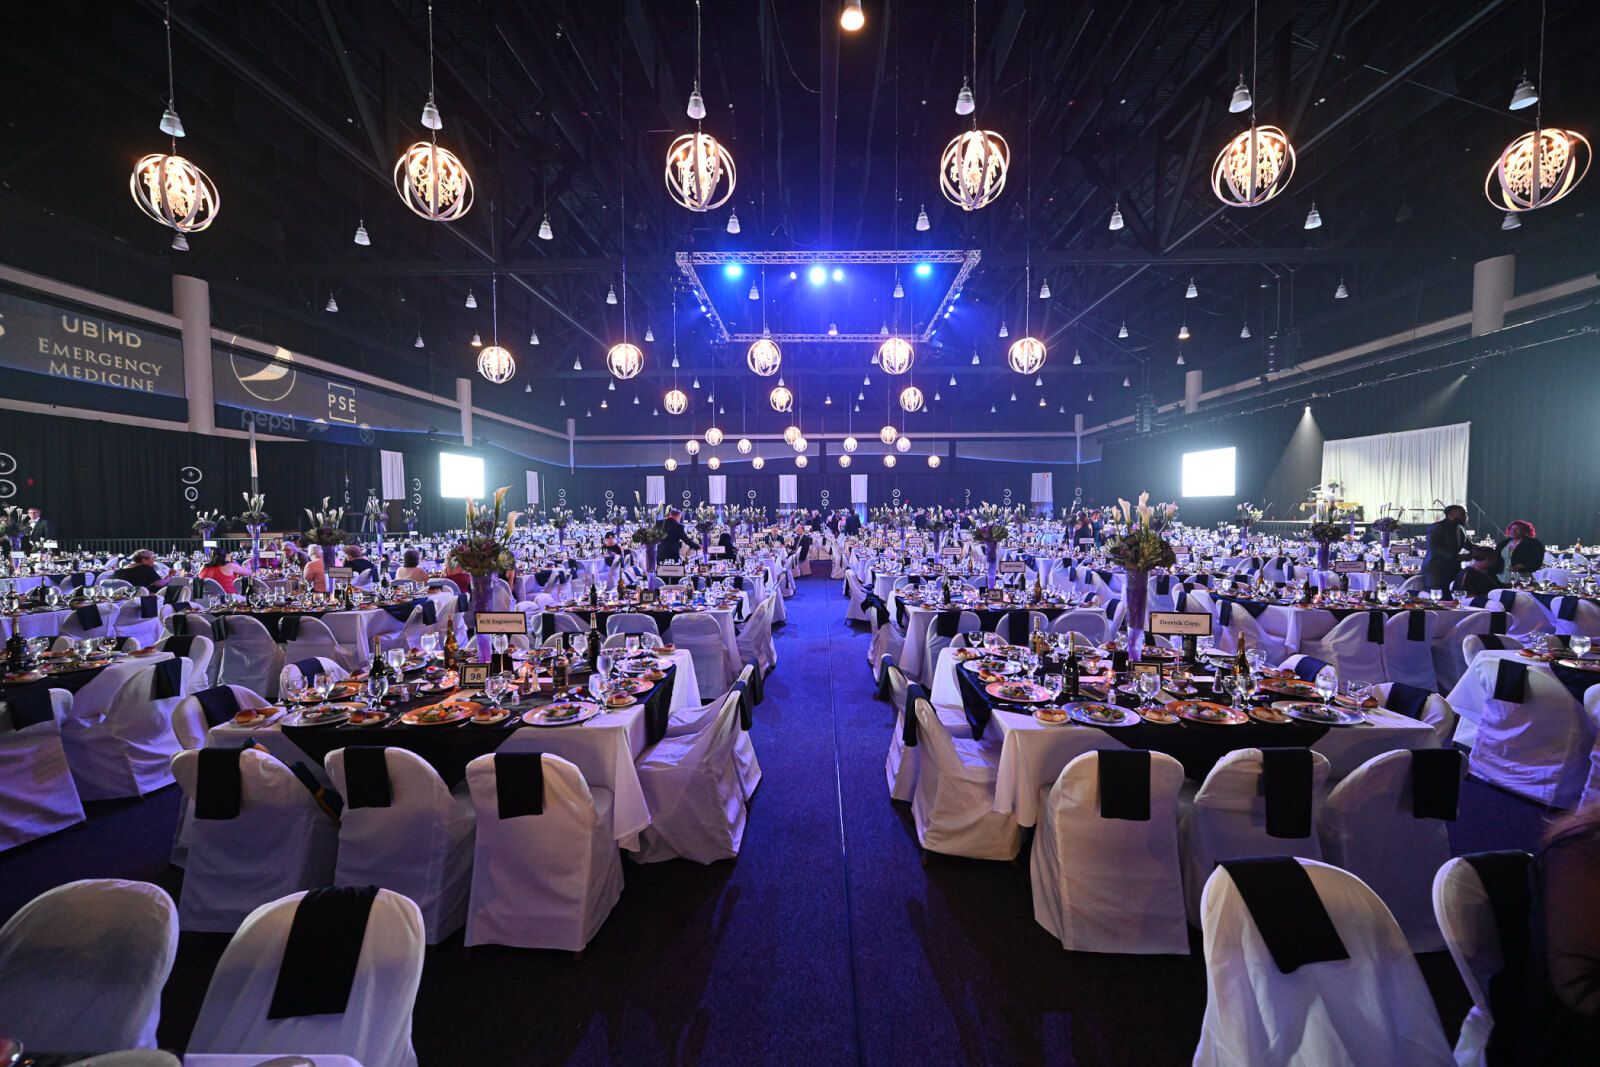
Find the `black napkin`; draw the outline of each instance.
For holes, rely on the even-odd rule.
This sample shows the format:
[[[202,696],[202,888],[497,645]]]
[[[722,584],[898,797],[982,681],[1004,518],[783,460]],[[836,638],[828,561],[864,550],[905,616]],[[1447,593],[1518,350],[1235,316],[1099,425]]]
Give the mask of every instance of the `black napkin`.
[[[200,705],[204,716],[209,726],[215,727],[228,721],[240,711],[237,695],[229,685],[219,685],[193,693]]]
[[[346,746],[344,750],[344,764],[346,784],[346,799],[349,809],[391,807],[392,793],[384,746]]]
[[[353,986],[372,905],[379,889],[375,886],[312,889],[299,902],[288,933],[267,1018],[278,1019],[317,1015],[339,1015],[345,1013]]]
[[[1386,708],[1420,721],[1422,719],[1427,701],[1432,694],[1429,690],[1400,683],[1392,683],[1384,704]]]
[[[1386,615],[1382,610],[1368,611],[1368,623],[1366,639],[1369,643],[1384,644]]]
[[[1563,621],[1575,621],[1579,599],[1572,596],[1562,596],[1555,599],[1555,603],[1557,618]]]
[[[495,753],[494,760],[499,818],[503,819],[542,814],[544,809],[544,780],[541,753]]]
[[[159,605],[159,598],[154,595],[140,596],[140,619],[149,619],[158,617]]]
[[[154,664],[151,699],[158,700],[179,696],[181,692],[183,659],[175,658]]]
[[[1233,880],[1262,938],[1281,973],[1292,973],[1304,964],[1349,959],[1349,954],[1305,868],[1293,857],[1275,856],[1221,860],[1220,864]]]
[[[431,599],[425,599],[420,606],[422,613],[422,621],[425,626],[434,626],[437,622],[437,607]]]
[[[908,747],[915,747],[918,743],[918,721],[915,711],[915,702],[919,699],[926,699],[927,693],[919,683],[912,683],[907,687],[905,704],[903,710],[903,718],[902,743]]]
[[[1097,757],[1100,813],[1101,818],[1134,821],[1149,821],[1151,816],[1150,791],[1150,754],[1148,750],[1135,749],[1129,750],[1110,749],[1098,751]]]
[[[953,638],[959,630],[961,612],[958,610],[940,611],[935,617],[934,622],[935,634],[940,637]]]
[[[102,623],[101,615],[97,605],[89,604],[73,609],[79,627],[86,631],[100,627]]]
[[[34,689],[30,691],[23,691],[7,698],[5,702],[10,711],[12,729],[18,730],[44,722],[53,721],[54,714],[49,689]]]
[[[194,818],[209,820],[230,820],[240,816],[242,801],[242,787],[240,760],[243,749],[204,747],[197,750],[196,795],[194,801]]]
[[[1439,819],[1452,822],[1457,821],[1462,753],[1452,748],[1413,750],[1411,754],[1412,786],[1412,807],[1414,817]]]
[[[279,617],[278,622],[278,640],[282,642],[289,642],[298,639],[301,619],[300,614],[286,614]]]
[[[1407,640],[1413,642],[1419,642],[1428,640],[1426,627],[1427,623],[1427,611],[1420,609],[1408,610],[1408,621]]]
[[[300,672],[305,683],[309,685],[318,673],[325,673],[326,668],[319,657],[309,657],[298,661],[293,664]]]
[[[1506,635],[1508,626],[1508,611],[1491,611],[1489,633],[1496,635]]]
[[[1305,681],[1314,683],[1317,676],[1322,670],[1328,667],[1328,663],[1312,656],[1302,654],[1293,669],[1297,677]]]
[[[185,634],[176,634],[166,638],[162,643],[162,649],[180,658],[189,656],[192,650],[195,635]]]
[[[1265,800],[1266,833],[1271,837],[1293,839],[1310,837],[1312,830],[1313,759],[1309,748],[1262,748],[1262,781]]]
[[[1522,704],[1526,696],[1526,687],[1527,665],[1508,659],[1498,660],[1493,699]]]

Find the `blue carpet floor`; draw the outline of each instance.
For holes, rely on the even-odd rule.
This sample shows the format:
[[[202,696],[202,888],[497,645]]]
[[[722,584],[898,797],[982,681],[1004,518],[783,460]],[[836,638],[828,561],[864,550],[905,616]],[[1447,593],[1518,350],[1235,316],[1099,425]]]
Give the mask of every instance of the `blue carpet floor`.
[[[1067,954],[1033,919],[1025,854],[1018,867],[933,856],[923,868],[907,806],[890,803],[882,767],[894,711],[872,698],[865,631],[845,625],[838,582],[803,579],[776,638],[780,667],[769,680],[753,733],[764,772],[738,860],[706,867],[682,861],[642,866],[626,863],[623,898],[583,957],[485,947],[464,951],[460,934],[429,949],[413,1034],[422,1067],[471,1064],[853,1064],[1011,1063],[1176,1065],[1190,1062],[1204,1007],[1205,981],[1197,937],[1191,958]],[[95,804],[87,825],[0,855],[0,918],[49,886],[82,877],[139,877],[179,892],[182,874],[166,862],[178,807],[175,788],[141,801]],[[1451,836],[1457,851],[1531,846],[1539,831],[1540,809],[1471,782]],[[226,936],[186,934],[163,1002],[162,1043],[182,1049]],[[1452,1038],[1469,1003],[1446,953],[1420,958]]]

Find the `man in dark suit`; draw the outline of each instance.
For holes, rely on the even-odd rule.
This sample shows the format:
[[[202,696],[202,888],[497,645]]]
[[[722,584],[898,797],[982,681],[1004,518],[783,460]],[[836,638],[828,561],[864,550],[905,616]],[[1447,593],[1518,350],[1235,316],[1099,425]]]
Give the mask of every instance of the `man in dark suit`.
[[[861,520],[858,513],[852,509],[845,517],[844,532],[846,536],[854,536],[859,534],[861,529]]]
[[[42,517],[41,509],[37,507],[29,507],[26,512],[28,525],[27,537],[33,548],[42,548],[42,542],[58,539],[56,529],[52,521]]]
[[[1448,590],[1459,573],[1462,560],[1470,558],[1464,526],[1467,518],[1465,509],[1458,504],[1445,508],[1444,517],[1428,528],[1426,554],[1421,568],[1425,588]]]
[[[680,552],[683,545],[698,550],[701,546],[689,536],[680,521],[681,513],[677,508],[668,509],[666,516],[658,523],[658,527],[667,535],[659,542],[657,550],[657,561],[680,561]]]

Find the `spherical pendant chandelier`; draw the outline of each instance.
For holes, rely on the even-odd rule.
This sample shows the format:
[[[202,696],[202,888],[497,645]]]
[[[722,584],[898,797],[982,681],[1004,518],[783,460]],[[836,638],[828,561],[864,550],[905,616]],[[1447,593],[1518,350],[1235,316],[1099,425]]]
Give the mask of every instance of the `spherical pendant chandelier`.
[[[753,446],[751,441],[747,438],[741,438],[737,444],[737,451],[742,454],[749,454],[752,450]]]
[[[637,376],[642,369],[643,357],[641,350],[633,344],[624,342],[613,346],[608,352],[606,359],[607,368],[615,378],[625,380]]]
[[[797,426],[792,425],[786,428],[783,436],[786,443],[792,445],[801,437],[801,432]]]
[[[671,415],[679,415],[686,411],[688,404],[688,399],[685,393],[678,389],[674,388],[663,397],[663,405]]]
[[[1253,207],[1266,203],[1287,188],[1294,172],[1296,158],[1294,150],[1283,130],[1274,126],[1257,126],[1253,125],[1232,139],[1219,154],[1213,167],[1212,184],[1215,195],[1228,206]]]
[[[899,337],[892,337],[882,342],[877,351],[878,362],[887,374],[899,374],[908,371],[914,362],[914,351],[909,342]]]
[[[796,456],[795,462],[797,468],[804,469],[808,464],[808,456],[801,454]]]
[[[753,469],[758,470],[762,469],[765,464],[764,458],[758,455],[752,459],[751,463]]]
[[[899,435],[898,431],[891,425],[885,425],[880,432],[880,440],[885,444],[892,444]]]
[[[909,413],[918,411],[923,407],[924,399],[922,391],[912,384],[906,388],[900,393],[899,402],[903,410]]]
[[[841,455],[839,458],[839,464],[841,468],[847,468],[851,465],[852,459],[851,455]]]
[[[678,462],[675,458],[668,456],[664,462],[664,468],[669,472],[675,471],[678,466]]]
[[[719,458],[715,456],[710,456],[707,462],[707,465],[710,470],[715,471],[720,468],[721,462]]]
[[[995,200],[1004,189],[1009,163],[1009,151],[1005,141],[998,133],[974,129],[955,137],[945,149],[940,164],[940,189],[947,200],[966,211],[981,209]]]
[[[771,376],[781,368],[781,351],[778,345],[769,339],[763,337],[751,344],[747,354],[747,364],[754,373],[760,376]]]
[[[941,458],[937,455],[930,455],[927,457],[928,465],[931,469],[936,469],[940,466]]]
[[[1046,346],[1040,341],[1030,336],[1020,339],[1012,344],[1008,351],[1008,361],[1012,369],[1019,374],[1036,374],[1045,363],[1047,351]]]
[[[803,453],[807,451],[809,442],[802,436],[797,436],[795,440],[792,442],[792,446],[797,453]]]
[[[717,446],[723,441],[724,437],[723,433],[719,428],[712,426],[705,431],[704,435],[704,439],[707,444],[713,446]]]
[[[420,216],[433,221],[451,222],[461,218],[470,208],[473,197],[473,184],[469,173],[458,157],[432,140],[415,143],[404,152],[395,165],[393,176],[396,189],[408,208]]]
[[[883,464],[885,467],[892,468],[896,465],[897,457],[892,453],[883,455]]]
[[[902,436],[896,440],[895,444],[896,450],[902,453],[909,451],[911,444],[909,437]]]
[[[842,447],[846,453],[854,453],[858,447],[858,440],[852,436],[847,436],[842,443]]]
[[[697,454],[700,450],[700,441],[691,438],[686,442],[685,447],[688,454],[692,456]]]
[[[773,389],[769,395],[769,401],[773,410],[779,412],[788,412],[792,410],[793,402],[793,394],[787,387],[780,385]]]
[[[679,205],[692,211],[705,212],[721,206],[731,197],[736,183],[736,169],[730,153],[711,135],[700,132],[682,135],[672,142],[667,155],[665,178],[669,193]]]
[[[155,153],[138,160],[130,179],[130,192],[141,210],[152,219],[182,234],[199,232],[210,226],[220,210],[220,198],[213,183],[205,173],[180,155]]]
[[[1488,173],[1485,186],[1486,197],[1498,210],[1510,212],[1531,211],[1554,203],[1565,197],[1584,178],[1592,160],[1592,149],[1587,139],[1580,133],[1570,130],[1538,128],[1519,137],[1507,146]]]
[[[504,384],[514,376],[516,369],[514,358],[508,350],[498,345],[491,345],[480,349],[477,359],[477,369],[481,376],[494,384]]]

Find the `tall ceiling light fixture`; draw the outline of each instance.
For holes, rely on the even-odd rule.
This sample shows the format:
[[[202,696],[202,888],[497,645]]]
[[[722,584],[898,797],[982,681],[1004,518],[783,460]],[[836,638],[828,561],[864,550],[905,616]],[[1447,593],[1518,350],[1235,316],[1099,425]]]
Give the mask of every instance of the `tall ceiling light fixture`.
[[[732,196],[736,182],[736,169],[730,153],[712,136],[701,131],[698,126],[694,133],[682,135],[672,142],[667,155],[665,181],[670,194],[679,205],[691,211],[704,212],[721,206]],[[701,4],[696,0],[696,51],[695,92],[691,97],[691,115],[693,102],[699,98],[701,59]],[[704,115],[703,100],[700,109]]]
[[[841,11],[840,22],[841,28],[849,32],[859,31],[864,25],[865,20],[861,0],[845,0]]]
[[[907,372],[914,362],[914,352],[910,343],[899,337],[891,337],[880,345],[877,351],[878,361],[885,373],[895,375]]]
[[[1234,137],[1220,152],[1213,167],[1212,186],[1216,197],[1229,206],[1254,207],[1268,202],[1289,186],[1295,167],[1295,152],[1285,132],[1276,126],[1257,126],[1254,108],[1254,94],[1257,66],[1259,19],[1259,0],[1253,12],[1251,90],[1245,97],[1245,108],[1230,106],[1233,111],[1250,111],[1250,128]],[[1240,102],[1239,90],[1235,90],[1234,105]]]
[[[492,345],[480,349],[477,359],[477,368],[481,376],[495,384],[503,384],[511,379],[516,371],[515,361],[510,352],[498,344],[497,287],[497,274],[492,279]]]
[[[747,353],[747,364],[754,374],[765,377],[777,373],[781,366],[782,359],[780,347],[769,338],[764,337],[752,343]]]
[[[978,130],[974,116],[970,130],[955,137],[947,146],[941,158],[940,171],[940,189],[947,200],[969,212],[983,208],[994,201],[1004,189],[1009,166],[1009,148],[1001,135],[992,131]],[[977,21],[976,0],[973,0],[971,32],[972,70],[977,70]]]
[[[1520,85],[1511,107],[1536,105],[1534,129],[1515,139],[1502,151],[1486,177],[1485,194],[1495,208],[1512,214],[1539,209],[1562,199],[1583,180],[1592,161],[1592,146],[1581,133],[1573,130],[1547,129],[1542,126],[1542,102],[1530,85],[1531,99],[1519,105]],[[1543,82],[1543,70],[1546,6],[1542,1],[1541,9],[1538,77]],[[1503,223],[1502,229],[1516,228]]]
[[[213,182],[203,171],[176,153],[176,139],[186,134],[175,110],[173,64],[170,25],[170,7],[169,3],[164,17],[169,81],[167,105],[160,123],[160,130],[171,138],[172,153],[146,155],[137,162],[130,177],[130,192],[139,208],[151,219],[175,231],[172,248],[182,251],[188,249],[186,234],[202,231],[211,225],[220,210],[220,197]]]
[[[469,173],[458,157],[437,145],[437,132],[443,126],[435,101],[435,88],[433,68],[433,6],[430,1],[428,8],[429,96],[420,121],[430,131],[429,140],[416,142],[401,155],[394,168],[393,178],[397,193],[413,212],[428,220],[448,222],[462,218],[472,206],[473,184]]]

